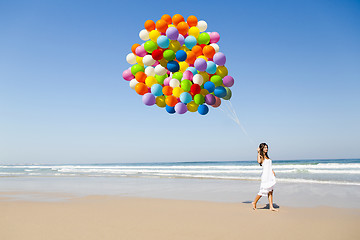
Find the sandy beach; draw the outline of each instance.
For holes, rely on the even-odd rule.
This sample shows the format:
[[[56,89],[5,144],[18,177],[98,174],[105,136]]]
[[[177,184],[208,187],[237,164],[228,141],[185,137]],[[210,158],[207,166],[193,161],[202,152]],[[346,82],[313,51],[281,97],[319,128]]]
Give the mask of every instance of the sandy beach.
[[[146,198],[140,198],[99,195],[76,197],[63,201],[31,201],[15,200],[9,197],[1,197],[0,202],[0,239],[14,240],[23,239],[50,239],[54,240],[61,239],[95,239],[167,239],[215,239],[257,239],[261,238],[272,239],[356,239],[360,236],[360,209],[349,209],[330,207],[316,207],[298,208],[277,206],[278,212],[272,212],[266,208],[266,204],[259,204],[256,211],[252,210],[250,203],[232,203]]]

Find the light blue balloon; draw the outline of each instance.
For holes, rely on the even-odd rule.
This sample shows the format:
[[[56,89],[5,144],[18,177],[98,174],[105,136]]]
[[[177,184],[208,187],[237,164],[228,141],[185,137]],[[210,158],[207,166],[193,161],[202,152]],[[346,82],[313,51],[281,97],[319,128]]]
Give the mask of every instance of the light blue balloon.
[[[207,64],[206,72],[210,74],[215,74],[216,72],[216,70],[217,68],[215,63],[211,61],[208,61]]]
[[[162,93],[162,89],[163,87],[159,84],[155,84],[153,85],[152,85],[151,89],[151,93],[155,96],[160,96],[164,93]]]
[[[189,67],[185,70],[187,70],[191,71],[193,75],[196,75],[198,72],[195,67]]]
[[[197,39],[193,36],[189,36],[185,38],[185,45],[190,51],[197,43]]]
[[[170,40],[165,36],[162,35],[157,38],[157,43],[159,47],[164,48],[168,48],[170,43]]]
[[[190,93],[186,92],[183,92],[180,96],[180,100],[181,102],[186,104],[192,101],[192,97]]]

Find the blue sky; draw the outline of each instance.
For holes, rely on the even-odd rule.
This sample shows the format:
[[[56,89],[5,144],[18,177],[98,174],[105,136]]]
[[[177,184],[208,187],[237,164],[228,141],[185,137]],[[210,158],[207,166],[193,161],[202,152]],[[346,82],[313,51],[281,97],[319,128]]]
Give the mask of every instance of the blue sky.
[[[131,2],[111,1],[0,1],[0,163],[75,163],[237,160],[256,160],[256,149],[261,142],[269,143],[269,155],[273,160],[288,159],[360,158],[358,151],[360,127],[360,1],[201,1],[197,2],[141,1]],[[231,102],[249,136],[220,110],[211,108],[207,116],[197,114],[171,115],[156,106],[148,107],[143,104],[140,96],[135,93],[122,78],[122,71],[129,67],[125,57],[134,43],[142,43],[138,35],[147,19],[157,20],[165,13],[172,15],[179,13],[186,17],[194,15],[208,23],[208,31],[216,31],[220,33],[219,49],[228,57],[226,65],[235,80]]]

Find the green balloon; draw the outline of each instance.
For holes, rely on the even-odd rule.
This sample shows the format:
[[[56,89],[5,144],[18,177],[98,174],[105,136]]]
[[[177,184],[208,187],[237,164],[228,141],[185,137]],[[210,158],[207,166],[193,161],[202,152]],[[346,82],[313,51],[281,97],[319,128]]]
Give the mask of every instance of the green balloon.
[[[157,49],[157,47],[158,47],[156,43],[150,40],[146,42],[145,41],[144,48],[148,53],[152,53],[153,51]]]
[[[159,75],[155,75],[155,77],[158,82],[158,83],[162,85],[164,82],[164,80],[169,76],[166,74],[161,76]]]
[[[181,83],[181,87],[184,91],[189,92],[192,85],[192,82],[190,80],[184,79],[186,80],[182,80]]]
[[[221,86],[223,83],[222,78],[218,75],[213,75],[210,80],[212,82],[215,84],[215,87]]]
[[[199,45],[204,44],[208,44],[210,41],[210,35],[208,33],[204,32],[202,33],[198,36],[198,43]]]
[[[194,102],[199,105],[203,104],[205,101],[205,99],[203,95],[201,94],[196,94],[194,97]]]
[[[231,96],[232,98],[232,93],[230,89],[231,88],[225,87],[227,95],[224,97],[222,98],[225,100],[230,100]]]
[[[182,77],[183,77],[183,73],[179,72],[175,72],[172,76],[173,79],[177,79],[177,80],[181,81]]]
[[[131,73],[135,76],[136,73],[141,71],[143,72],[145,71],[144,67],[138,64],[136,64],[132,66],[131,69]]]
[[[163,54],[163,56],[166,60],[171,61],[175,59],[175,52],[173,50],[167,49],[169,50],[165,50]]]

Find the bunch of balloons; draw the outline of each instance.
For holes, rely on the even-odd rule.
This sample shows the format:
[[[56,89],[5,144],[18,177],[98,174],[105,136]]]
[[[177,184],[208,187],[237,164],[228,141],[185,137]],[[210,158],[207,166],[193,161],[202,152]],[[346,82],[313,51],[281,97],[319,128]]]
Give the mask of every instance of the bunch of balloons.
[[[129,53],[126,57],[127,62],[134,65],[123,72],[123,77],[126,81],[130,81],[129,85],[133,89],[140,95],[142,95],[142,100],[145,105],[151,106],[156,104],[158,107],[165,108],[168,113],[172,114],[174,113],[183,114],[188,111],[193,112],[197,112],[203,115],[207,115],[210,106],[215,108],[220,106],[222,100],[229,100],[232,95],[230,88],[234,83],[233,77],[229,76],[227,68],[225,67],[226,59],[225,55],[219,51],[219,47],[217,43],[221,37],[218,32],[205,32],[208,24],[204,21],[198,21],[197,16],[189,16],[186,22],[183,16],[177,14],[172,17],[166,14],[157,21],[147,20],[144,25],[145,29],[141,30],[139,34],[140,39],[146,42],[142,44],[135,44],[131,46],[132,53]]]

